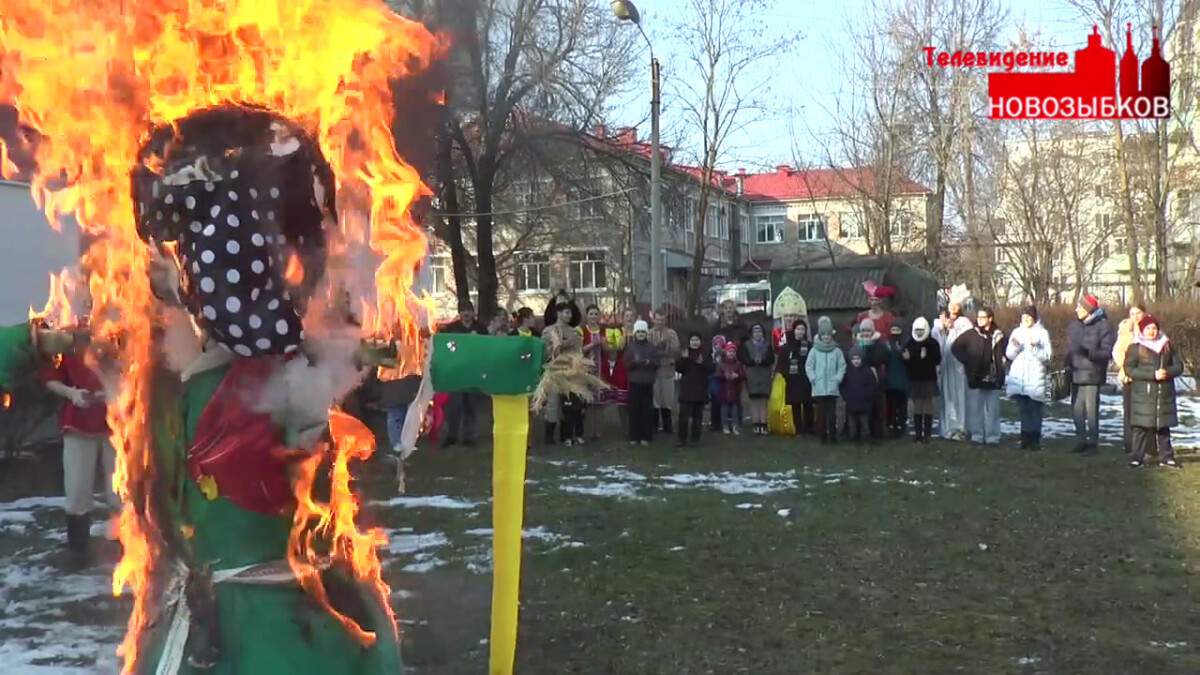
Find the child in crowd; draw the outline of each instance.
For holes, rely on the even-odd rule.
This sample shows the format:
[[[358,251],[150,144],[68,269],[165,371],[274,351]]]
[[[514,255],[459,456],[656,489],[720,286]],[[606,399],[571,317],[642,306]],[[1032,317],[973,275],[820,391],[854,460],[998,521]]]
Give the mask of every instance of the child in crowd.
[[[536,329],[536,318],[532,309],[527,307],[521,307],[514,315],[517,326],[511,331],[510,335],[514,336],[533,337],[540,337],[540,333]]]
[[[888,429],[892,438],[898,439],[903,437],[907,428],[909,382],[907,373],[902,356],[902,329],[898,321],[891,324],[890,334],[883,343],[885,358],[883,377],[885,405]]]
[[[679,418],[677,447],[682,447],[688,444],[688,425],[691,425],[690,441],[694,445],[699,445],[704,409],[709,397],[708,390],[710,377],[714,371],[714,363],[709,351],[703,348],[703,340],[697,332],[689,334],[687,346],[682,352],[676,362],[676,369],[680,376],[678,384]]]
[[[740,408],[743,384],[746,379],[746,370],[738,357],[738,343],[730,341],[725,343],[723,358],[717,368],[717,373],[721,386],[721,396],[720,400],[724,434],[740,434],[740,419],[736,419]]]
[[[740,358],[745,366],[746,376],[746,387],[750,402],[751,417],[754,435],[767,435],[767,404],[771,393],[775,355],[771,345],[761,324],[755,324],[751,329],[751,337],[742,347]]]
[[[859,324],[857,334],[852,345],[860,348],[864,362],[874,370],[878,376],[885,369],[886,353],[882,344],[881,335],[875,327],[874,320],[865,317]],[[883,439],[884,417],[883,389],[880,387],[868,415],[869,432],[873,438]],[[849,432],[848,420],[843,426],[844,431]]]
[[[914,320],[911,330],[911,338],[904,346],[901,353],[909,384],[909,393],[914,425],[914,438],[916,442],[928,443],[931,438],[934,416],[938,413],[937,400],[939,394],[938,371],[942,358],[941,346],[933,336],[928,321],[921,316]]]
[[[791,335],[784,340],[778,353],[776,372],[784,376],[786,384],[785,395],[786,404],[791,407],[794,428],[801,435],[811,434],[814,429],[814,422],[812,385],[806,372],[806,364],[808,355],[812,348],[812,342],[808,335],[808,327],[804,320],[799,320],[794,323]]]
[[[654,384],[660,361],[659,353],[653,344],[648,340],[649,328],[645,320],[638,320],[634,323],[632,338],[626,344],[623,357],[628,376],[629,388],[628,411],[630,444],[648,445],[652,439],[655,428],[655,412],[653,397]]]
[[[827,317],[820,317],[818,321],[817,339],[807,357],[805,368],[806,374],[812,386],[812,393],[822,443],[837,443],[837,428],[836,409],[840,386],[846,373],[846,362],[842,352],[834,340],[834,332],[831,320]]]
[[[880,390],[880,382],[878,374],[874,368],[867,363],[861,347],[855,346],[849,351],[849,364],[840,388],[845,407],[850,430],[856,443],[862,444],[864,432],[869,433],[870,417]]]
[[[1171,427],[1178,425],[1176,380],[1183,372],[1182,360],[1165,334],[1161,332],[1157,319],[1145,314],[1138,325],[1139,331],[1125,355],[1124,370],[1131,383],[1131,403],[1130,420],[1133,439],[1133,457],[1129,464],[1131,468],[1143,467],[1147,453],[1157,455],[1162,466],[1177,469],[1182,467],[1175,458],[1171,441]]]

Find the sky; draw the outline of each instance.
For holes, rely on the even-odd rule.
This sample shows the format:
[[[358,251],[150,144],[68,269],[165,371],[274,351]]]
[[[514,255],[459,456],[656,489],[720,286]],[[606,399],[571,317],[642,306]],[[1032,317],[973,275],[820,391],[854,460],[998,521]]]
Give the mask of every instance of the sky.
[[[838,34],[845,32],[846,23],[861,15],[869,0],[841,0],[833,3],[810,0],[778,0],[768,16],[770,24],[762,29],[766,33],[778,25],[803,32],[805,36],[794,53],[784,59],[763,63],[752,77],[776,77],[779,107],[802,106],[802,120],[782,112],[747,129],[728,143],[735,150],[720,163],[726,171],[744,167],[751,171],[771,168],[779,164],[793,164],[798,154],[807,165],[823,163],[822,139],[829,139],[831,122],[827,110],[833,109],[839,87],[839,71],[835,64]],[[1084,47],[1091,27],[1060,0],[1005,0],[1011,27],[1007,37],[1015,35],[1022,24],[1050,39],[1064,52]],[[689,76],[682,62],[673,63],[670,55],[674,47],[669,22],[686,9],[688,0],[635,0],[642,15],[642,23],[663,67],[663,80]],[[648,67],[645,90],[631,95],[618,109],[616,122],[633,125],[647,118],[650,103]],[[679,111],[671,106],[671,87],[664,83],[663,106],[663,126],[679,128]],[[649,122],[639,125],[639,136],[649,137]]]

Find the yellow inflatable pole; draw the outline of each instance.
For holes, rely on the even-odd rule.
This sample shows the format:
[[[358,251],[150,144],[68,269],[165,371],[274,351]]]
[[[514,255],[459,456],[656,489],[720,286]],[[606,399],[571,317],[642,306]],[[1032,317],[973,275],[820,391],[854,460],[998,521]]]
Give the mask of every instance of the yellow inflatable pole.
[[[490,675],[512,675],[514,668],[518,618],[521,563],[523,539],[523,507],[529,415],[529,395],[494,395],[493,400],[494,433],[493,496],[493,579],[489,671]]]

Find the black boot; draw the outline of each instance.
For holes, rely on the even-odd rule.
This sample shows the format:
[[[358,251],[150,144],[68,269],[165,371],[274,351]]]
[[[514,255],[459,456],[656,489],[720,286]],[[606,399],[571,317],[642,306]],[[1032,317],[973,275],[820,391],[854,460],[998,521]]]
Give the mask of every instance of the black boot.
[[[662,408],[661,414],[663,433],[667,434],[671,434],[673,429],[672,410],[668,408]]]
[[[1031,432],[1030,437],[1028,450],[1033,451],[1041,451],[1041,440],[1042,434],[1039,432]]]
[[[1020,434],[1019,450],[1027,450],[1029,447],[1029,433],[1022,431]]]
[[[547,446],[552,446],[556,444],[555,437],[555,433],[556,423],[550,422],[544,422],[544,444]]]
[[[928,443],[931,441],[933,424],[934,419],[933,415],[924,415],[924,435],[923,442]]]
[[[913,440],[914,443],[920,443],[923,438],[923,415],[914,415],[913,422],[914,433]]]
[[[89,562],[90,518],[89,514],[75,515],[67,514],[67,546],[69,557],[69,567],[75,571],[87,569]]]

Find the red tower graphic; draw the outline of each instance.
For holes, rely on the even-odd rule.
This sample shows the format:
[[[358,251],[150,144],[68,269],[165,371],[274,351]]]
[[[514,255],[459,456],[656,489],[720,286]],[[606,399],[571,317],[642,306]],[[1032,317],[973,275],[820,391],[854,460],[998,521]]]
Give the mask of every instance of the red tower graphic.
[[[1106,101],[1111,109],[1119,108],[1121,117],[1148,116],[1156,100],[1170,99],[1170,66],[1162,56],[1157,27],[1153,27],[1152,54],[1141,64],[1132,43],[1132,24],[1127,24],[1125,51],[1119,62],[1119,81],[1117,53],[1104,46],[1097,25],[1088,37],[1087,46],[1075,52],[1075,71],[1040,73],[1018,72],[994,72],[989,74],[989,97],[994,104],[1011,99],[1052,99],[1077,98],[1094,111],[1089,117],[1099,118],[1101,107],[1097,102]],[[992,118],[1004,118],[1014,114],[1001,111],[998,115],[994,107]],[[1122,105],[1112,106],[1118,100]]]

